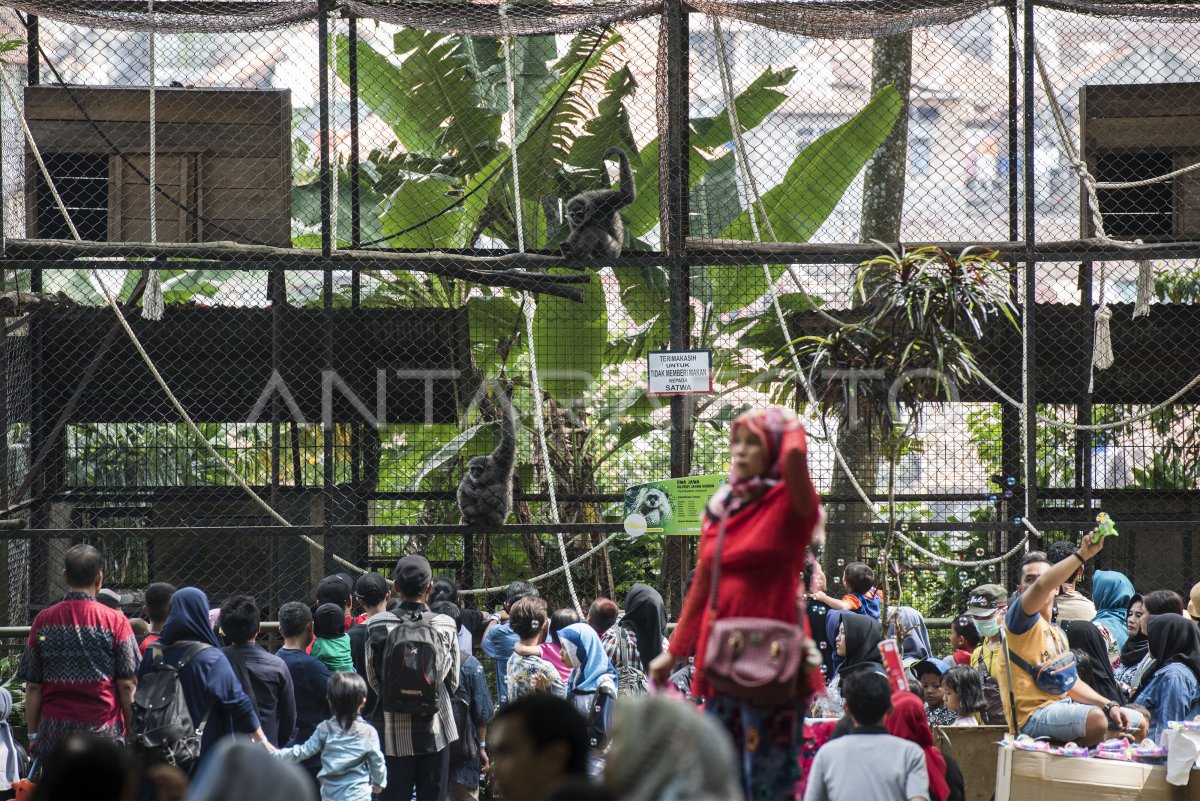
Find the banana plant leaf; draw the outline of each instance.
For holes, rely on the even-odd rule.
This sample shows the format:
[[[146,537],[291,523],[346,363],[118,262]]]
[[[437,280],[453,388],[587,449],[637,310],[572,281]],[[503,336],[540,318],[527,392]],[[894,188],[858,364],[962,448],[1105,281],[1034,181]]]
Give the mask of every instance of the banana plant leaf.
[[[781,183],[765,192],[761,200],[779,242],[806,243],[831,214],[851,184],[890,132],[902,108],[902,102],[896,89],[889,85],[881,89],[861,111],[845,123],[821,136],[796,157]],[[746,307],[764,295],[769,285],[766,276],[757,270],[732,270],[720,268],[696,268],[692,278],[692,293],[721,314]],[[737,238],[749,229],[750,211],[745,209],[722,233],[722,238]],[[773,281],[783,272],[783,266],[775,266],[770,269]],[[765,229],[765,222],[759,218],[760,227]]]

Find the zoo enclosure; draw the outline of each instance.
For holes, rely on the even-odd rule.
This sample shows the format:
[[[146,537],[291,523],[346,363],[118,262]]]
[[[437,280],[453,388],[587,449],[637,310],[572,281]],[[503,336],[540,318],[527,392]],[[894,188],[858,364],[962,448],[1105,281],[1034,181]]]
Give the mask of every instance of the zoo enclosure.
[[[301,596],[341,563],[386,568],[401,553],[422,550],[466,588],[492,587],[579,560],[570,573],[582,600],[649,580],[677,601],[691,558],[691,540],[621,535],[623,489],[651,479],[724,471],[723,431],[739,410],[774,399],[803,407],[814,435],[813,470],[831,511],[829,566],[886,552],[905,599],[936,613],[952,613],[964,587],[1005,577],[1003,555],[1022,543],[1026,517],[1048,537],[1085,530],[1101,507],[1118,519],[1123,535],[1100,560],[1149,585],[1186,589],[1197,576],[1195,349],[1200,274],[1193,173],[1097,192],[1104,232],[1098,231],[1072,160],[1077,152],[1100,182],[1155,180],[1196,163],[1196,7],[1186,4],[874,4],[855,12],[817,3],[521,3],[97,2],[15,3],[3,109],[6,476],[7,622],[19,625],[56,596],[60,549],[85,538],[109,553],[109,582],[131,592],[156,579],[203,586],[215,597],[252,590],[269,608]],[[930,392],[902,412],[904,435],[887,443],[851,413],[851,401],[899,378],[817,370],[804,347],[862,319],[854,266],[883,252],[873,240],[993,247],[1006,268],[1017,325],[993,319],[970,345],[977,370],[948,403]],[[564,198],[600,184],[601,153],[614,142],[631,154],[640,199],[626,209],[626,255],[603,269],[558,258]],[[514,525],[489,531],[459,528],[453,493],[465,459],[491,450],[499,414],[491,382],[510,382],[521,428]],[[646,352],[667,347],[713,351],[717,396],[649,398],[643,389]],[[844,404],[812,404],[790,364],[792,339],[810,384],[844,389]],[[1107,308],[1114,363],[1094,368],[1096,316]],[[560,604],[571,599],[562,571],[545,582]],[[1061,426],[1136,420],[1105,431],[1070,430]],[[123,308],[142,355],[110,306]],[[1068,143],[1061,142],[1054,106],[1061,103]],[[936,558],[995,564],[946,568]],[[161,289],[161,319],[146,310]],[[1139,288],[1149,313],[1133,317]],[[863,504],[847,472],[876,503]],[[181,419],[187,410],[208,447]]]

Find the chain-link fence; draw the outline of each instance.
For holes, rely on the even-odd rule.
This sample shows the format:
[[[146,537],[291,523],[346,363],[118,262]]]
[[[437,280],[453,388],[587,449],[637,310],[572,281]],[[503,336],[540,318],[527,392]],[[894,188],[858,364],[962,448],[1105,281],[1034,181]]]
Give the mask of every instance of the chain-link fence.
[[[348,567],[388,571],[399,555],[419,551],[490,607],[506,582],[535,576],[557,605],[623,594],[634,581],[656,584],[674,607],[694,558],[694,537],[625,534],[625,489],[665,478],[726,472],[728,422],[746,408],[774,401],[800,409],[812,434],[811,468],[830,509],[827,572],[858,558],[873,563],[891,598],[940,616],[959,611],[965,587],[1009,577],[1031,524],[1045,537],[1077,536],[1104,509],[1122,530],[1099,564],[1128,573],[1140,589],[1187,589],[1200,573],[1190,539],[1200,523],[1195,337],[1200,330],[1200,239],[1196,182],[1200,7],[1061,3],[1022,7],[976,2],[842,6],[723,2],[463,3],[286,0],[128,3],[40,0],[6,7],[0,108],[3,202],[3,521],[8,569],[0,619],[18,625],[59,596],[62,549],[82,539],[103,547],[108,584],[131,594],[158,580],[202,586],[214,600],[249,590],[268,608],[309,595],[320,576]],[[506,525],[462,525],[458,488],[472,458],[506,451],[508,408],[515,422],[514,502]],[[574,251],[571,197],[617,186],[637,192],[620,210],[622,256]],[[647,392],[647,355],[665,349],[711,352],[712,393],[664,397]],[[632,188],[622,179],[611,146],[627,155]]]

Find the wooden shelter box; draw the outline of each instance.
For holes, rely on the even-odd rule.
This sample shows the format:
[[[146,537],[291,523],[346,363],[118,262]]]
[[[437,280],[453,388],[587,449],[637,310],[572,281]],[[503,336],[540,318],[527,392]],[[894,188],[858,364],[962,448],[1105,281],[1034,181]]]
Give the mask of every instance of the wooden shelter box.
[[[1101,182],[1133,182],[1155,178],[1200,162],[1200,83],[1154,83],[1083,86],[1079,99],[1083,156],[1091,173]],[[1159,241],[1200,239],[1200,170],[1144,186],[1097,191],[1107,235],[1114,238]],[[1096,234],[1085,199],[1082,208],[1081,228],[1087,237]]]
[[[158,88],[155,94],[157,241],[189,243],[224,240],[280,246],[290,246],[291,188],[291,102],[289,90]],[[82,239],[96,241],[150,241],[150,99],[148,89],[132,87],[32,86],[25,89],[25,115],[52,179]],[[71,234],[31,152],[26,150],[27,237],[71,239]]]

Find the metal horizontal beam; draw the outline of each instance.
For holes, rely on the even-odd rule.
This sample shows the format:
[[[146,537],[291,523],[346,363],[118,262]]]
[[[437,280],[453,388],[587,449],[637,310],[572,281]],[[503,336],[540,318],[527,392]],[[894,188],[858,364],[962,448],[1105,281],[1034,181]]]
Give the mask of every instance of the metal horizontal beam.
[[[228,263],[224,268],[245,271],[277,268],[282,264],[296,264],[295,269],[312,269],[331,263],[337,269],[356,271],[381,269],[505,271],[515,269],[534,271],[567,265],[572,260],[555,251],[531,251],[523,253],[500,250],[338,250],[326,257],[314,249],[273,247],[220,241],[207,243],[77,242],[70,240],[8,239],[2,259],[7,267],[21,269],[50,266],[47,261],[71,261],[72,265],[113,269],[112,261],[88,262],[78,259],[147,258],[163,257]],[[688,264],[695,266],[755,266],[782,262],[857,264],[885,252],[878,243],[760,243],[730,240],[689,239],[685,253]],[[1177,241],[1121,246],[1093,238],[1040,242],[1034,244],[1031,257],[1034,262],[1112,261],[1162,260],[1200,258],[1200,241]],[[905,242],[904,247],[936,246],[955,253],[973,247],[995,250],[1002,261],[1025,261],[1031,256],[1024,241],[981,241]],[[618,266],[666,265],[667,257],[660,251],[627,252],[611,264]],[[555,283],[580,282],[577,275],[554,275]]]
[[[76,503],[99,502],[151,502],[163,500],[220,500],[245,498],[245,491],[236,486],[154,487],[103,486],[93,486],[81,488],[69,488],[46,494],[42,499],[48,501],[70,501]],[[358,493],[347,489],[346,494],[354,493],[357,497],[368,500],[403,501],[456,501],[456,490],[432,491],[383,491]],[[583,493],[579,494],[559,494],[555,496],[559,503],[607,503],[623,501],[624,493]],[[324,490],[319,486],[283,486],[276,489],[260,486],[251,487],[258,493],[274,492],[284,496],[320,496]],[[514,501],[549,501],[547,492],[526,492],[513,494]],[[30,505],[33,501],[25,501],[8,511],[13,512]]]
[[[999,260],[1005,261],[1065,262],[1078,261],[1125,261],[1200,258],[1200,241],[1165,242],[1125,247],[1120,247],[1098,239],[1086,239],[1036,242],[1030,251],[1024,241],[955,242],[903,242],[904,247],[937,246],[955,254],[969,247],[979,247],[997,251]],[[688,241],[687,256],[689,263],[701,265],[758,265],[784,262],[824,264],[829,263],[856,264],[877,257],[885,251],[878,243],[833,244],[813,243],[759,243],[723,240],[693,240]]]
[[[54,538],[132,536],[143,537],[293,536],[302,534],[315,537],[328,533],[340,534],[450,536],[472,533],[486,533],[496,535],[545,534],[601,534],[619,532],[624,528],[622,523],[564,523],[559,525],[547,524],[513,524],[491,527],[474,527],[451,524],[380,525],[334,524],[327,526],[223,526],[201,527],[91,528],[44,528],[9,531],[0,530],[0,539]],[[980,522],[923,521],[907,523],[907,530],[929,532],[959,532],[1024,531],[1023,526],[1009,522]],[[1130,520],[1126,524],[1143,529],[1200,529],[1200,520]],[[1093,520],[1079,521],[1044,521],[1037,524],[1053,531],[1088,531],[1096,526]],[[828,523],[830,532],[877,532],[887,529],[886,523]]]

